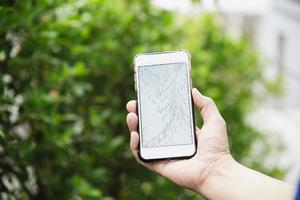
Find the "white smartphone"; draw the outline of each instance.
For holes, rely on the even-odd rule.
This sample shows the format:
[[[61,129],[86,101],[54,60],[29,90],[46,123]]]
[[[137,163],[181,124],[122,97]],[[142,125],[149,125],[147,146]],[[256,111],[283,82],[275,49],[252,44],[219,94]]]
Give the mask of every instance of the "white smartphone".
[[[196,152],[196,143],[194,117],[193,102],[191,92],[192,88],[191,75],[191,57],[188,51],[184,50],[177,50],[179,51],[138,54],[134,59],[134,72],[135,88],[137,93],[138,127],[140,136],[139,145],[139,156],[144,161],[175,158],[185,158],[192,157]]]

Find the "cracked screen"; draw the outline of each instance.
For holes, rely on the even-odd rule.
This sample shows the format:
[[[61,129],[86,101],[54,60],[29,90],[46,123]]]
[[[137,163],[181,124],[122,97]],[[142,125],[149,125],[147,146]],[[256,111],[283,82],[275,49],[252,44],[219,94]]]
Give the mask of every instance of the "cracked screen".
[[[142,66],[138,67],[139,89],[139,97],[140,121],[142,142],[143,148],[149,148],[167,146],[172,146],[192,144],[193,140],[192,126],[193,122],[191,116],[191,103],[189,98],[190,92],[188,81],[188,69],[185,62],[181,62],[177,63],[170,63],[166,64]]]

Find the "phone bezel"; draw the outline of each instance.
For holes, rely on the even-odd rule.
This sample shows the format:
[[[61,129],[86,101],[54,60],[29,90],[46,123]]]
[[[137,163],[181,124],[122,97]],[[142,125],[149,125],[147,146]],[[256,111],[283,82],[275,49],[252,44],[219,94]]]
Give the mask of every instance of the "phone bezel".
[[[191,103],[190,110],[192,122],[191,127],[192,128],[193,140],[192,144],[176,146],[157,147],[151,148],[143,148],[141,139],[139,142],[139,156],[141,160],[146,161],[165,159],[182,158],[187,158],[191,157],[196,153],[197,145],[195,134],[194,110],[193,105],[193,101],[191,93],[192,88],[191,71],[191,57],[188,51],[184,50],[177,50],[179,51],[162,52],[148,53],[138,54],[134,59],[134,73],[135,87],[137,95],[137,106],[138,116],[139,122],[141,119],[139,99],[139,88],[138,86],[139,82],[137,74],[138,72],[138,67],[142,66],[159,64],[163,64],[181,62],[185,62],[188,69],[187,77],[188,83],[189,89],[190,87],[189,99]],[[141,127],[138,125],[139,134],[142,135]]]

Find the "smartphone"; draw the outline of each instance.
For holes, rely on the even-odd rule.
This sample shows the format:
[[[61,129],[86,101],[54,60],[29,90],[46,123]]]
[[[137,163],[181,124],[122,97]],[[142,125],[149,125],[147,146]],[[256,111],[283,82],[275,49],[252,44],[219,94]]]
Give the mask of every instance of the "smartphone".
[[[147,53],[139,54],[134,58],[134,72],[135,88],[137,93],[138,127],[140,136],[139,145],[139,155],[142,161],[148,161],[161,159],[186,158],[192,157],[196,152],[196,144],[194,116],[193,102],[191,92],[192,88],[191,73],[191,57],[188,51],[184,50],[168,52]]]

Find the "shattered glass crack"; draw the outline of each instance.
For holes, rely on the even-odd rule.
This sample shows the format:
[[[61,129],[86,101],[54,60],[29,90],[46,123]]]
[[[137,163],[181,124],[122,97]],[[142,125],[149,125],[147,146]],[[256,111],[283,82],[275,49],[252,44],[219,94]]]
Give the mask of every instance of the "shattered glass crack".
[[[143,147],[147,148],[178,145],[191,144],[192,142],[192,122],[190,110],[189,90],[187,76],[188,71],[185,62],[180,63],[174,63],[158,65],[145,66],[139,67],[138,75],[139,77],[139,87],[140,99],[141,122],[142,140]]]

